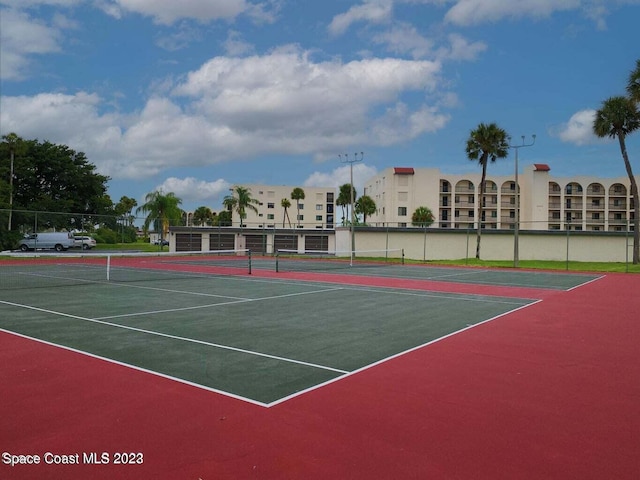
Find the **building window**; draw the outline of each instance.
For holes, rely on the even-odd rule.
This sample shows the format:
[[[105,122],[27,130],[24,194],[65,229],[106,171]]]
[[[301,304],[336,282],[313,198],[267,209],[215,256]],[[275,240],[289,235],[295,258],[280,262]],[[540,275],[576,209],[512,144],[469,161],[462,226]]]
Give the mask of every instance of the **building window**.
[[[304,215],[298,215],[297,218],[297,220],[303,221],[304,219]]]
[[[398,216],[407,216],[407,207],[398,207]]]
[[[321,204],[316,204],[316,210],[318,211],[322,211],[323,209],[323,205]]]
[[[269,209],[273,209],[275,208],[275,204],[270,202],[267,204],[267,208]]]
[[[267,214],[267,219],[270,220],[274,220],[274,214]]]
[[[323,216],[321,215],[316,215],[315,220],[317,221],[321,221],[323,220]]]
[[[600,218],[600,214],[598,213],[593,213],[592,215],[592,219],[595,220],[599,220]]]
[[[327,198],[326,198],[328,203],[333,203],[334,199],[334,193],[332,192],[328,192],[327,194]]]
[[[299,204],[298,208],[301,210],[305,209],[304,208],[304,204],[300,203],[302,204]]]

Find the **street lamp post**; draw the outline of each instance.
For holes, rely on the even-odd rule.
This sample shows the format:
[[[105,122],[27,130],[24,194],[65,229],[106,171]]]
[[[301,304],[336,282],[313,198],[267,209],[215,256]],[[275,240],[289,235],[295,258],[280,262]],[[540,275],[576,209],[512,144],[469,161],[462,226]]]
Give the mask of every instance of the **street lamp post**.
[[[521,135],[522,144],[518,145],[512,145],[510,136],[506,137],[509,143],[509,148],[515,149],[515,214],[514,237],[514,267],[519,267],[519,235],[520,213],[520,193],[518,175],[518,154],[520,148],[529,147],[535,145],[536,134],[532,134],[532,142],[528,144],[525,143],[525,136]]]
[[[351,238],[351,244],[350,261],[351,265],[352,265],[355,248],[355,231],[354,226],[355,222],[354,209],[355,198],[354,197],[353,170],[353,163],[359,162],[363,160],[364,155],[361,151],[359,159],[357,151],[354,155],[353,160],[350,160],[348,154],[344,154],[344,160],[341,154],[338,155],[342,163],[347,163],[350,167],[350,208],[351,224],[350,228]]]

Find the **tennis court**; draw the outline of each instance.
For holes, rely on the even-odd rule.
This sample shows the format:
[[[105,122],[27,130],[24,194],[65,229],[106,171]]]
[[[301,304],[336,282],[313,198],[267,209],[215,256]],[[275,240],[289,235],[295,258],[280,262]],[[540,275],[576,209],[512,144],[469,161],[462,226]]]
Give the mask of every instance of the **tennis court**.
[[[0,261],[0,381],[6,387],[1,397],[3,450],[14,454],[75,453],[105,452],[112,461],[116,452],[137,452],[138,464],[0,465],[0,476],[11,478],[461,478],[492,479],[637,478],[637,415],[638,381],[637,277],[621,274],[599,275],[405,265],[359,259],[346,267],[343,261],[309,265],[310,258],[290,260],[292,267],[276,272],[273,258],[253,258],[238,252],[228,254],[127,256],[74,255],[11,259]]]
[[[1,329],[103,358],[266,406],[352,374],[390,358],[531,304],[536,299],[526,299],[347,285],[260,278],[248,275],[244,261],[238,275],[220,275],[220,256],[147,256],[126,258],[126,265],[116,265],[117,256],[111,262],[108,282],[97,256],[53,257],[41,262],[18,262],[5,268],[4,280],[13,279],[0,291]],[[426,277],[455,278],[455,273],[448,269],[446,274],[434,272]],[[572,285],[585,281],[585,277],[568,277]],[[402,267],[385,267],[385,274],[392,275]],[[496,280],[482,272],[474,272],[490,282]],[[414,269],[404,267],[410,278]]]

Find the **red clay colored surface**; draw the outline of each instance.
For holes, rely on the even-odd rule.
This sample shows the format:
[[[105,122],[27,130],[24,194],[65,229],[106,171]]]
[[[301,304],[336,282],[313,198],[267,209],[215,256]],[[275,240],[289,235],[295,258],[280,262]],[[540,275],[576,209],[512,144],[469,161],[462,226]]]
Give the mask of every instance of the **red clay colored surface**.
[[[109,465],[0,465],[1,479],[149,479],[349,479],[635,479],[640,478],[640,326],[640,276],[613,274],[569,292],[544,292],[541,302],[268,409],[6,333],[0,332],[0,453],[43,455],[48,452],[78,456],[81,463],[85,452],[109,453]],[[142,452],[143,465],[113,465],[117,452]],[[484,286],[464,286],[479,294]],[[460,285],[446,285],[441,288],[459,291]]]

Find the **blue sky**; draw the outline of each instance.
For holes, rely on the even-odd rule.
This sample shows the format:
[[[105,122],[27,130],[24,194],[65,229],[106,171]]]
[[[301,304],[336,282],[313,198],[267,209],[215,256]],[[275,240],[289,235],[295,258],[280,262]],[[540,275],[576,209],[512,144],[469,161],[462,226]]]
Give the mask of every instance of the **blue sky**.
[[[159,188],[182,198],[185,210],[206,205],[217,211],[231,185],[257,183],[299,186],[336,186],[349,181],[349,170],[337,155],[364,151],[364,159],[353,167],[357,187],[380,170],[393,166],[436,167],[447,173],[476,172],[480,168],[465,157],[465,140],[479,122],[496,122],[519,143],[521,135],[537,134],[535,146],[520,150],[520,164],[547,163],[555,176],[592,175],[618,178],[626,175],[617,142],[595,139],[590,131],[594,112],[607,97],[623,94],[628,75],[640,56],[637,28],[640,17],[640,0],[133,0],[0,0],[0,133],[60,143],[85,153],[102,174],[110,175],[109,192],[115,203],[123,194],[143,202],[145,194]],[[640,133],[627,139],[634,171],[640,171]],[[490,174],[512,174],[514,153],[488,168]]]

